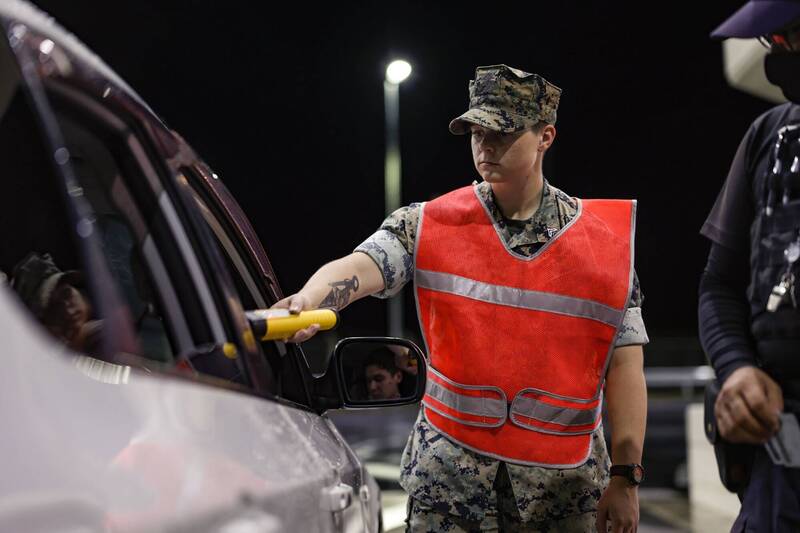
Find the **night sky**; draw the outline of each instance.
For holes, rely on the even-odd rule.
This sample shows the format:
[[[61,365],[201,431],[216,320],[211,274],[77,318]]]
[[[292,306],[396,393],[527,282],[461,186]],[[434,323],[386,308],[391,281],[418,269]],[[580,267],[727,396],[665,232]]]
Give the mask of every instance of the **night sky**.
[[[399,56],[413,63],[414,73],[402,86],[400,112],[404,202],[421,201],[475,180],[467,139],[450,135],[447,122],[467,109],[467,84],[477,65],[503,63],[540,74],[563,89],[554,148],[548,153],[544,173],[551,183],[576,196],[639,199],[636,265],[645,295],[644,315],[659,364],[702,363],[696,341],[696,292],[709,244],[697,233],[723,181],[734,152],[749,123],[770,105],[726,86],[723,78],[720,45],[707,37],[710,31],[743,2],[650,3],[529,2],[502,10],[498,2],[465,9],[464,4],[336,2],[322,7],[303,2],[281,6],[282,15],[265,3],[144,0],[121,2],[39,0],[35,2],[86,43],[132,86],[172,128],[180,132],[225,181],[258,231],[287,294],[296,291],[322,263],[346,254],[378,227],[384,216],[383,197],[384,128],[382,80],[387,62]],[[346,332],[384,333],[384,303],[368,298],[345,311]],[[412,313],[406,318],[410,328],[417,327]],[[413,311],[410,288],[406,306]]]

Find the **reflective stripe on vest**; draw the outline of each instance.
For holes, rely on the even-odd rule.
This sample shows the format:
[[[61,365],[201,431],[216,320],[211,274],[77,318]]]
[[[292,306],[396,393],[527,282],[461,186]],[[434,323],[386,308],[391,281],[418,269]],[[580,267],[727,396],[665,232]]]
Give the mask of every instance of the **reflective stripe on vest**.
[[[459,384],[450,380],[430,366],[427,375],[426,394],[423,403],[441,415],[464,424],[481,427],[498,427],[505,423],[509,409],[505,395],[501,388],[489,386],[470,386]],[[524,428],[554,433],[581,434],[593,431],[599,425],[602,403],[601,397],[581,404],[572,399],[562,398],[534,389],[526,389],[519,392],[511,404],[510,415],[513,422]]]
[[[423,270],[419,270],[415,273],[418,287],[454,294],[485,302],[526,309],[544,311],[591,319],[616,327],[625,312],[590,300],[583,299],[543,292],[527,290],[485,283],[455,275]]]
[[[420,324],[430,361],[423,413],[428,422],[452,441],[474,451],[512,463],[565,469],[583,464],[590,454],[591,434],[601,423],[602,385],[615,338],[625,316],[633,278],[633,225],[636,204],[632,201],[580,200],[576,216],[532,256],[522,256],[508,249],[485,204],[474,189],[468,186],[428,202],[422,207],[415,245],[415,290]]]
[[[423,400],[424,405],[443,416],[464,424],[480,427],[498,427],[504,424],[507,417],[508,405],[504,391],[498,387],[484,386],[469,386],[458,384],[447,378],[432,368],[428,367],[426,386],[426,394]]]
[[[517,394],[512,403],[510,414],[511,421],[523,428],[555,434],[584,434],[592,432],[599,426],[601,419],[602,395],[596,399],[583,402],[579,402],[574,399],[561,398],[535,389],[524,389]]]

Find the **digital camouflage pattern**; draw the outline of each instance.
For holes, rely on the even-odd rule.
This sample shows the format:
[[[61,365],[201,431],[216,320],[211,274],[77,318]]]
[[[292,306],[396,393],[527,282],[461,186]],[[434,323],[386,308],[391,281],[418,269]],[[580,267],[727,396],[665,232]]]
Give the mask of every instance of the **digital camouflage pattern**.
[[[609,481],[610,463],[601,427],[592,436],[592,449],[587,462],[576,468],[564,470],[505,464],[510,480],[510,487],[495,487],[495,481],[501,462],[455,445],[430,425],[421,411],[402,457],[400,482],[411,498],[424,505],[418,509],[419,521],[441,521],[452,515],[464,521],[479,524],[488,518],[486,525],[497,518],[499,502],[501,512],[507,517],[516,515],[516,520],[525,523],[531,522],[545,524],[595,512],[597,504]],[[516,503],[516,509],[508,509],[508,501]],[[422,513],[428,507],[432,512]]]
[[[414,531],[454,531],[468,530],[489,515],[489,520],[481,526],[491,525],[492,516],[497,517],[497,493],[492,489],[501,461],[463,449],[432,428],[420,414],[404,451],[401,466],[401,485],[416,502],[411,518]],[[594,524],[593,512],[608,480],[609,460],[601,428],[593,436],[592,450],[586,463],[578,468],[563,470],[506,464],[511,488],[508,493],[515,495],[520,521],[534,522],[540,531],[583,531],[583,527],[570,527],[569,522]],[[475,185],[478,196],[487,207],[502,239],[513,252],[527,256],[534,254],[577,214],[577,201],[545,180],[540,206],[530,219],[521,221],[505,219],[495,201],[491,187],[486,181]],[[355,249],[369,255],[382,270],[386,288],[378,297],[388,297],[399,292],[414,276],[413,255],[422,204],[416,203],[399,209],[387,217],[380,229]],[[640,309],[643,299],[636,274],[628,311],[615,345],[647,344],[648,340]]]
[[[469,82],[469,110],[449,123],[449,130],[455,134],[465,134],[469,129],[470,123],[480,125],[493,130],[509,133],[523,130],[534,126],[541,122],[552,124],[556,122],[557,109],[561,93],[560,89],[537,74],[528,73],[502,64],[478,67],[475,73],[475,79]]]
[[[414,533],[437,533],[441,532],[456,533],[491,532],[514,533],[546,533],[587,532],[594,531],[595,525],[596,513],[587,513],[576,515],[553,521],[520,523],[507,520],[501,523],[501,518],[488,515],[482,522],[478,523],[462,519],[453,515],[446,515],[438,513],[428,506],[421,502],[410,499],[407,511],[407,532]]]
[[[406,531],[412,533],[437,533],[441,532],[454,533],[492,532],[515,533],[547,533],[584,532],[595,531],[596,512],[585,513],[571,516],[562,519],[543,522],[527,522],[515,521],[501,510],[488,512],[483,521],[477,522],[464,519],[454,515],[443,514],[435,511],[432,507],[409,497],[406,522],[408,526]]]

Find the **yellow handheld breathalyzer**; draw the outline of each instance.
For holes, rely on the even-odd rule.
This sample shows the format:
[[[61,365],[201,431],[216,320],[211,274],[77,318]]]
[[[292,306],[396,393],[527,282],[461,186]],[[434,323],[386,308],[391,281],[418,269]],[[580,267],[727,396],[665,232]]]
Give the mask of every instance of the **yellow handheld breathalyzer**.
[[[286,309],[262,309],[245,312],[256,337],[261,340],[273,340],[291,337],[298,331],[306,328],[314,324],[319,324],[321,330],[329,330],[335,328],[340,320],[337,310],[325,308],[315,310],[303,311],[297,314],[292,314]]]

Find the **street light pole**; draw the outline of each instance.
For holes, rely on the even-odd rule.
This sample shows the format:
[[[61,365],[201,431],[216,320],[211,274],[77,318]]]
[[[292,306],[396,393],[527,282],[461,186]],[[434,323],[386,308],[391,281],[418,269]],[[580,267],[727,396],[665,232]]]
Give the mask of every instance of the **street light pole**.
[[[387,216],[401,206],[402,191],[401,186],[401,163],[399,137],[399,85],[411,74],[411,64],[401,60],[395,60],[389,64],[386,70],[386,77],[384,81],[384,94],[386,137],[385,168],[385,208]],[[391,337],[403,337],[404,309],[402,291],[388,300],[388,332]]]

